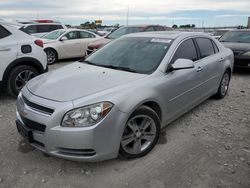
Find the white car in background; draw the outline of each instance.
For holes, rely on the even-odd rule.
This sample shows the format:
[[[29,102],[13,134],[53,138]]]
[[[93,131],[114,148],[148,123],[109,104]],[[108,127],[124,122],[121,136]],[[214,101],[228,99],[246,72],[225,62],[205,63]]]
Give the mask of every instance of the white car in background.
[[[48,64],[52,64],[58,60],[61,59],[72,58],[83,57],[85,56],[88,44],[96,40],[100,39],[100,36],[97,35],[91,32],[86,30],[74,29],[59,29],[61,30],[56,30],[49,33],[43,36],[41,39],[44,43],[44,51],[46,52],[48,60]]]
[[[0,67],[0,85],[4,86],[7,90],[12,96],[16,96],[26,83],[31,79],[38,75],[47,71],[47,62],[46,55],[43,50],[43,41],[42,41],[19,30],[15,24],[6,22],[0,20],[0,56],[1,60]]]

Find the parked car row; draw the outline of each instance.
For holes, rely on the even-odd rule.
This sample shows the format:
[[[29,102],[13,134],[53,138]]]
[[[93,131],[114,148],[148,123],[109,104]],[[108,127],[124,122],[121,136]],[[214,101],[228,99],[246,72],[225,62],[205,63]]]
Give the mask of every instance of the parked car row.
[[[166,28],[162,26],[158,25],[131,25],[133,26],[128,26],[122,27],[118,29],[106,36],[96,41],[89,44],[88,47],[87,51],[87,55],[89,55],[93,52],[102,47],[113,40],[118,38],[124,35],[132,33],[143,32],[147,32],[158,31],[173,30],[170,28]]]

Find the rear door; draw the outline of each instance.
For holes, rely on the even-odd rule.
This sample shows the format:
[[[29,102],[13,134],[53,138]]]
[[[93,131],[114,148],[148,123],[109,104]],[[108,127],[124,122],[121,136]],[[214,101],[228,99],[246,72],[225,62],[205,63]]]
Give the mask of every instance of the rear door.
[[[0,81],[2,80],[4,72],[10,63],[14,61],[16,59],[17,55],[17,46],[16,41],[14,37],[11,32],[7,30],[4,26],[0,25],[0,55],[1,59],[0,66]]]
[[[202,99],[204,99],[210,96],[215,91],[218,89],[218,83],[222,74],[221,71],[223,71],[223,62],[224,60],[219,52],[218,48],[214,42],[211,39],[202,37],[197,37],[199,38],[195,38],[196,43],[199,50],[199,59],[197,62],[198,65],[197,70],[200,74],[200,78],[198,78],[202,81],[200,87],[200,94]]]
[[[82,43],[79,37],[78,31],[71,31],[67,33],[63,36],[67,38],[67,40],[62,41],[58,41],[60,42],[59,47],[58,46],[61,56],[61,58],[67,58],[80,57],[81,55]]]

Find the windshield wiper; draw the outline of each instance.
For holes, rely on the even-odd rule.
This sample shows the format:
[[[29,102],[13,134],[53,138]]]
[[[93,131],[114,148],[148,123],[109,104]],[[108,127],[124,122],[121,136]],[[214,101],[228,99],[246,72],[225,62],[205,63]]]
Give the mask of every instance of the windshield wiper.
[[[128,67],[117,66],[109,65],[102,65],[103,67],[108,68],[114,69],[117,70],[121,70],[131,72],[137,73],[139,72],[135,70]]]
[[[116,66],[110,65],[106,65],[96,64],[92,62],[85,60],[84,59],[84,58],[78,61],[81,62],[86,63],[91,65],[103,67],[117,70],[121,70],[135,73],[139,73],[139,72],[135,70],[128,67]]]

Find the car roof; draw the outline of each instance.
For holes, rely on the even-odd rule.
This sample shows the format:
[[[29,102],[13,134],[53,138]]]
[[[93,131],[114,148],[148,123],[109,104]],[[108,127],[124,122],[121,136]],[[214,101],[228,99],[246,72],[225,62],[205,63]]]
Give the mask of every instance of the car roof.
[[[212,38],[208,34],[201,32],[189,32],[173,31],[158,31],[156,32],[144,32],[136,33],[125,35],[126,38],[126,36],[133,37],[143,37],[156,38],[154,37],[162,38],[175,39],[179,37],[184,37],[182,38],[188,37],[197,36],[204,36]]]

